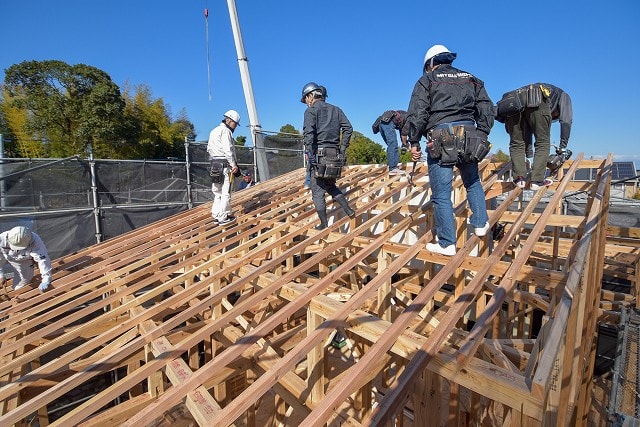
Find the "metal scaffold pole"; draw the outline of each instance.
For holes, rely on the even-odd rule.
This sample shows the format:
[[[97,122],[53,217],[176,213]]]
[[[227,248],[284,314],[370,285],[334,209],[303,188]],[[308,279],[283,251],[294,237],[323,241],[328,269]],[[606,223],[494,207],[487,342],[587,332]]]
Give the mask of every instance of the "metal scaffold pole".
[[[250,121],[251,135],[253,140],[256,162],[261,182],[270,179],[267,160],[263,142],[263,136],[261,132],[261,126],[259,122],[251,82],[248,65],[248,60],[245,54],[239,22],[236,7],[235,0],[228,0],[228,5],[232,28],[236,47],[241,78]]]

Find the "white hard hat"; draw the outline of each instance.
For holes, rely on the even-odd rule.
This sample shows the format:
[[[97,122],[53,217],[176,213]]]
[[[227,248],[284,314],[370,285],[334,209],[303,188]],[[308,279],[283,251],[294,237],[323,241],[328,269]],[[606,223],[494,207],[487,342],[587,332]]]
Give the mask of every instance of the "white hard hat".
[[[24,249],[31,243],[32,239],[32,233],[30,229],[26,227],[22,226],[17,226],[9,230],[7,237],[8,242],[11,249],[16,250],[20,250]]]
[[[228,110],[225,114],[224,112],[224,117],[228,118],[239,124],[240,120],[240,115],[234,110]]]
[[[423,66],[426,65],[429,60],[439,54],[444,53],[452,53],[443,45],[441,45],[437,44],[439,45],[434,45],[428,49],[425,55],[424,59]]]

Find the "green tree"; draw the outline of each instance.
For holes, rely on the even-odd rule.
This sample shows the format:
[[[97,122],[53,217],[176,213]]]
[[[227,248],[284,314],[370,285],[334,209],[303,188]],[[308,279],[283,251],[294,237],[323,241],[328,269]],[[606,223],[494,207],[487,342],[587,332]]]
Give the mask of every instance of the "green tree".
[[[239,146],[243,146],[243,148],[246,144],[247,137],[242,135],[241,135],[235,138],[235,140],[234,145]]]
[[[139,85],[134,88],[132,94],[129,88],[125,89],[123,96],[126,104],[125,115],[129,124],[127,138],[130,142],[128,157],[141,158],[151,158],[184,157],[183,145],[186,137],[194,133],[194,127],[189,121],[184,110],[180,113],[175,121],[172,119],[170,109],[164,102],[162,98],[154,98],[150,88],[146,85]]]
[[[281,127],[279,132],[276,136],[282,137],[286,137],[292,135],[290,134],[301,135],[300,131],[297,130],[293,125],[289,124],[286,124]]]
[[[33,141],[24,131],[24,126],[27,120],[27,111],[11,106],[3,100],[7,97],[6,94],[0,99],[0,134],[2,134],[4,145],[4,154],[9,157],[27,157],[34,158],[43,157],[44,151],[44,145],[39,141]]]
[[[169,106],[160,98],[154,98],[148,85],[140,85],[122,94],[119,88],[104,71],[82,64],[72,66],[61,61],[26,61],[7,68],[5,75],[5,82],[0,103],[0,126],[16,141],[12,147],[16,156],[31,157],[65,157],[75,154],[86,154],[90,144],[97,158],[160,158],[184,156],[184,142],[195,134],[194,127],[183,108],[174,120]]]
[[[497,153],[493,155],[492,159],[494,162],[503,163],[510,161],[510,157],[500,149],[499,149]]]
[[[354,131],[348,148],[346,154],[347,160],[347,164],[355,165],[356,164],[373,164],[386,163],[386,152],[383,147],[357,131]]]
[[[15,108],[28,112],[26,120],[20,130],[13,129],[14,133],[26,143],[18,133],[23,131],[27,139],[47,141],[44,155],[55,157],[65,157],[75,154],[84,154],[88,145],[97,140],[112,141],[122,138],[124,102],[118,87],[104,71],[84,64],[80,64],[72,66],[61,61],[49,60],[47,61],[27,61],[13,65],[5,71],[5,101],[10,108]]]

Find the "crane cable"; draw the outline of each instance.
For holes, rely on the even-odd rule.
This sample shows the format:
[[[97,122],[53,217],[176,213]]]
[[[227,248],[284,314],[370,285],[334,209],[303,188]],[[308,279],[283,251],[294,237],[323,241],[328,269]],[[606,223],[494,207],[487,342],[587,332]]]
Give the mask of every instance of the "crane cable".
[[[204,12],[205,19],[206,37],[206,46],[207,68],[208,90],[208,98],[210,102],[212,99],[211,90],[210,67],[209,43],[209,34],[208,17],[209,13],[207,7],[205,7]]]

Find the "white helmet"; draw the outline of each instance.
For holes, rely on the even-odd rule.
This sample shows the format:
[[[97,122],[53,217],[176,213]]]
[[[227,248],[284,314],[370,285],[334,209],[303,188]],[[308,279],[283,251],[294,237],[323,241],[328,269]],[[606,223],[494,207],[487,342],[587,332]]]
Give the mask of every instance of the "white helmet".
[[[14,250],[20,250],[24,249],[31,243],[32,239],[32,233],[30,229],[26,227],[22,226],[17,226],[8,231],[7,238],[10,248]]]
[[[224,112],[224,117],[228,118],[232,120],[238,124],[240,123],[240,115],[234,110],[228,110],[225,114]]]
[[[434,57],[442,53],[452,53],[443,45],[434,45],[428,49],[425,55],[424,59],[423,66],[426,66],[428,61],[432,59]]]

